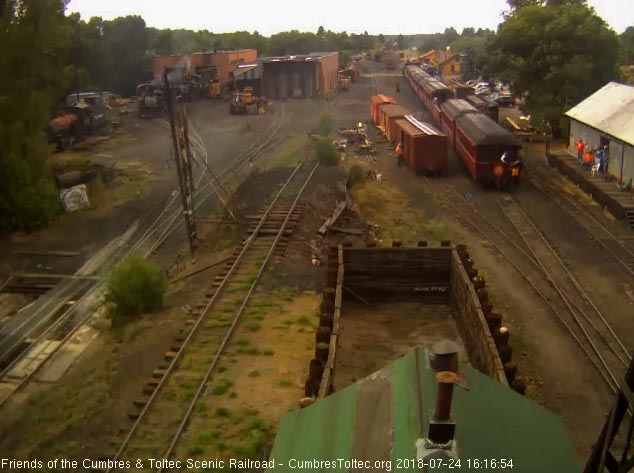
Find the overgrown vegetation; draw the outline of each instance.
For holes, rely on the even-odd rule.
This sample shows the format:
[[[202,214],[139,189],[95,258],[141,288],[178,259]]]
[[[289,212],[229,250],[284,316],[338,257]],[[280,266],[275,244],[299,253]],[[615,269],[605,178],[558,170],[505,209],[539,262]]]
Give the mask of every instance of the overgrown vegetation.
[[[131,316],[146,312],[151,312],[161,309],[164,303],[164,297],[167,286],[166,278],[162,269],[156,264],[138,257],[134,256],[125,259],[116,267],[108,278],[105,298],[115,322],[120,322]]]
[[[318,132],[318,136],[315,141],[315,147],[317,156],[321,164],[327,166],[335,166],[339,164],[340,160],[340,155],[332,140],[333,124],[330,114],[326,110],[322,110],[319,116],[317,128]]]
[[[354,164],[349,168],[346,186],[349,191],[358,185],[362,184],[365,180],[365,172],[362,166],[358,165],[359,164]]]

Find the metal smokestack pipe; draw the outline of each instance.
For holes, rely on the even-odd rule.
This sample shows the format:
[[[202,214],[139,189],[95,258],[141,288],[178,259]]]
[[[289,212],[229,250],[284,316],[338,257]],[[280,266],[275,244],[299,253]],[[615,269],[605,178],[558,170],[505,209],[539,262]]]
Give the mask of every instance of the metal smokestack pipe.
[[[458,380],[458,376],[456,373],[449,371],[441,371],[436,374],[436,380],[438,383],[438,388],[436,404],[434,415],[434,420],[439,421],[448,421],[451,416],[451,409],[453,390],[454,385]]]

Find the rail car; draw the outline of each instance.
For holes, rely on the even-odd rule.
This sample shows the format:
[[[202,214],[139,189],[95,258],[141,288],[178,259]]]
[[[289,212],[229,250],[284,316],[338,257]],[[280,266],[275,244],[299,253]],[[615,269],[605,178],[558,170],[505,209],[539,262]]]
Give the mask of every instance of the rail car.
[[[447,136],[453,148],[464,164],[469,173],[476,182],[484,184],[493,184],[500,189],[510,183],[519,184],[522,164],[519,154],[521,144],[515,136],[500,126],[491,116],[497,114],[495,103],[470,95],[465,98],[468,103],[460,99],[452,100],[454,94],[448,87],[416,66],[406,65],[403,72],[418,97],[432,115],[437,125]],[[474,97],[481,100],[475,102]],[[480,113],[486,110],[486,114]]]
[[[436,176],[446,174],[448,166],[447,147],[447,137],[433,126],[418,119],[412,115],[408,115],[395,121],[395,124],[399,132],[399,140],[403,147],[403,154],[407,165],[416,174],[421,174]]]
[[[455,151],[455,119],[467,113],[478,113],[478,110],[466,101],[461,99],[450,99],[441,105],[441,114],[440,125],[441,129],[447,136]]]
[[[483,114],[477,113],[467,113],[455,119],[455,127],[454,147],[472,177],[477,183],[492,184],[499,188],[504,187],[509,184],[519,184],[522,165],[519,154],[521,146],[520,141],[512,134]]]

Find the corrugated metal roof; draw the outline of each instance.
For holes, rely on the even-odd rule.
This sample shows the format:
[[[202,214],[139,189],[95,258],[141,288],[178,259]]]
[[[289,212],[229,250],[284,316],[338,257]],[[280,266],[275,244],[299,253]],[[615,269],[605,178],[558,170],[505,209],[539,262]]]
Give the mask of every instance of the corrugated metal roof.
[[[321,462],[330,460],[391,461],[391,469],[373,467],[377,471],[422,471],[410,461],[417,458],[417,440],[427,436],[430,417],[436,402],[437,386],[425,347],[419,347],[376,373],[323,399],[308,407],[288,414],[281,421],[270,458],[274,463],[273,471],[286,472],[301,469],[306,472],[347,472],[363,470],[340,464],[325,466]],[[506,459],[513,462],[512,471],[517,473],[553,472],[564,473],[579,473],[581,468],[565,429],[556,415],[494,380],[465,365],[460,365],[460,373],[469,388],[455,387],[453,395],[452,416],[456,422],[455,449],[463,470],[474,468],[473,459]],[[490,472],[480,460],[479,467]],[[404,459],[410,459],[409,464],[399,463]]]
[[[610,82],[564,114],[572,119],[576,120],[599,130],[626,143],[634,146],[634,87],[614,82]]]
[[[437,129],[432,125],[428,123],[419,120],[412,115],[408,115],[404,117],[414,128],[420,134],[443,136],[445,135],[441,131]]]

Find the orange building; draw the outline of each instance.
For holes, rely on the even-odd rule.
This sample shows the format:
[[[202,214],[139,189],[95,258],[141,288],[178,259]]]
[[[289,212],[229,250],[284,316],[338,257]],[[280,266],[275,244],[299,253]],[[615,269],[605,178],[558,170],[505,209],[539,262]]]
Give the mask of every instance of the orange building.
[[[166,67],[172,70],[181,77],[190,74],[195,74],[199,68],[214,66],[218,68],[218,77],[221,85],[225,85],[229,80],[229,74],[239,63],[252,63],[256,61],[257,57],[257,50],[253,49],[240,49],[242,50],[207,52],[196,53],[189,55],[172,55],[154,56],[153,74],[156,79],[161,79],[164,71]]]
[[[427,52],[420,57],[422,63],[428,64],[438,69],[441,77],[451,78],[460,76],[460,66],[459,55],[453,52],[449,49],[444,50],[431,50]]]

